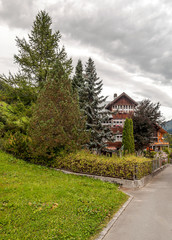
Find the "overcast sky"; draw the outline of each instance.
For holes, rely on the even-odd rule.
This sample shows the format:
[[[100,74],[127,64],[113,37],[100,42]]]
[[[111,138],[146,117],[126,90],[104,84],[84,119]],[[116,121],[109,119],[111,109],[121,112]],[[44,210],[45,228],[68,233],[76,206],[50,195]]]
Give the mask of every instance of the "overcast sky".
[[[104,85],[102,95],[109,96],[108,100],[112,100],[114,93],[120,94],[125,92],[136,101],[148,98],[152,101],[161,103],[161,110],[166,120],[172,119],[172,0],[71,0],[0,0],[0,73],[8,74],[9,71],[13,72],[17,71],[17,67],[13,62],[13,56],[17,51],[15,40],[16,36],[20,38],[26,37],[30,30],[36,15],[40,10],[46,10],[52,18],[53,24],[53,29],[61,31],[62,37],[61,42],[65,47],[69,57],[72,57],[74,67],[79,57],[84,64],[90,56],[94,61],[96,66],[98,76],[102,79]]]

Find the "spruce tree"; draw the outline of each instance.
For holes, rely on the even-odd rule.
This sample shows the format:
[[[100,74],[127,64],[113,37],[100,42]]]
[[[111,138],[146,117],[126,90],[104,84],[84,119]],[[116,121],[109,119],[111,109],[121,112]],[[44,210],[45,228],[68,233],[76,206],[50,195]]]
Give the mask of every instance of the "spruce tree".
[[[75,69],[75,74],[73,78],[72,83],[73,90],[77,92],[78,93],[79,101],[80,108],[82,111],[83,107],[83,95],[84,83],[84,79],[83,68],[82,61],[79,59]]]
[[[18,55],[14,55],[14,60],[19,66],[21,71],[28,79],[34,81],[38,86],[42,87],[45,82],[46,82],[49,72],[53,67],[57,59],[61,62],[66,72],[71,73],[72,69],[71,64],[71,59],[68,60],[64,47],[61,49],[59,48],[59,44],[61,37],[59,30],[53,33],[51,26],[52,22],[51,18],[46,11],[40,11],[37,15],[32,27],[31,33],[27,36],[29,40],[16,38],[16,42],[18,49]]]
[[[87,124],[86,122],[87,129],[90,133],[90,141],[87,147],[91,150],[96,150],[97,152],[101,152],[106,146],[106,142],[108,141],[112,141],[113,137],[113,135],[109,127],[104,127],[103,123],[108,120],[108,112],[104,111],[105,105],[104,103],[107,97],[100,96],[100,94],[102,90],[102,86],[103,86],[102,82],[97,75],[95,66],[94,61],[90,58],[89,58],[87,64],[86,62],[85,77],[85,82],[82,91],[82,104],[84,111],[85,114],[87,118]]]
[[[78,91],[79,92],[82,87],[84,83],[83,70],[83,68],[82,61],[79,59],[75,69],[75,74],[72,81],[72,85],[73,89]]]
[[[72,91],[71,83],[61,63],[58,61],[45,85],[41,91],[36,104],[31,122],[30,127],[29,133],[32,140],[32,151],[33,155],[37,160],[37,162],[42,163],[51,164],[51,160],[63,149],[70,151],[79,148],[87,139],[87,135],[84,130],[85,128],[85,123],[83,117],[80,112],[76,95]]]

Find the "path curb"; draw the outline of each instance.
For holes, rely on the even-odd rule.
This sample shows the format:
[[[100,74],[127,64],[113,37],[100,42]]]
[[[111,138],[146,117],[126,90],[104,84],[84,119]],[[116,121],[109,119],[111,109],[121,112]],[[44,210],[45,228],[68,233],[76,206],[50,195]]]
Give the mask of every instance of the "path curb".
[[[123,192],[129,196],[129,198],[118,211],[110,221],[107,225],[101,232],[97,238],[94,239],[96,240],[103,240],[103,239],[107,234],[112,227],[115,223],[126,208],[132,200],[133,198],[133,196],[125,192]]]
[[[134,189],[138,189],[144,187],[147,183],[151,181],[153,177],[163,170],[170,165],[168,164],[166,164],[157,169],[149,175],[146,176],[138,180],[130,180],[117,178],[101,176],[88,174],[82,173],[78,173],[61,169],[58,169],[54,168],[55,170],[60,171],[66,174],[71,174],[79,176],[84,176],[96,179],[98,179],[105,182],[115,183],[120,185],[124,188]]]

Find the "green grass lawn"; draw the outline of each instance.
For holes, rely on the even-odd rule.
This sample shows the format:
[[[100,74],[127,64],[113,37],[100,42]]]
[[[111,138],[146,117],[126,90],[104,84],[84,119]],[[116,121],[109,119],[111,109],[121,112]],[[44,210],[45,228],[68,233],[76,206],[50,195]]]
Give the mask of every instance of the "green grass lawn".
[[[115,184],[105,183],[101,181],[85,177],[67,175],[46,167],[31,164],[17,159],[10,155],[0,152],[0,239],[16,240],[20,239],[22,240],[27,239],[31,240],[36,239],[54,239],[58,240],[63,239],[79,240],[84,239],[90,239],[98,233],[112,216],[128,198],[124,193],[120,192]]]

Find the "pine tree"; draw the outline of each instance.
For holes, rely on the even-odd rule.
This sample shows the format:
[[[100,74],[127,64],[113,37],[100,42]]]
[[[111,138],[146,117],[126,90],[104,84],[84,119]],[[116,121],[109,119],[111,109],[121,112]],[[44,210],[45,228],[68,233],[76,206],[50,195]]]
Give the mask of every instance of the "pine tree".
[[[112,141],[113,137],[113,135],[110,129],[110,128],[103,126],[103,124],[108,118],[108,114],[107,112],[103,110],[105,106],[105,104],[104,103],[107,97],[100,96],[100,94],[102,90],[102,86],[103,86],[102,82],[97,75],[95,66],[94,61],[90,58],[89,58],[87,64],[86,62],[85,77],[85,83],[83,87],[82,94],[83,92],[82,99],[82,104],[85,114],[87,118],[87,129],[90,133],[91,137],[90,138],[90,142],[87,147],[91,150],[95,149],[98,153],[106,147],[106,142],[108,141]]]
[[[20,69],[22,73],[30,80],[37,83],[36,84],[42,87],[45,82],[46,82],[49,72],[53,67],[57,59],[62,63],[65,70],[67,72],[70,74],[72,70],[71,63],[71,59],[67,60],[67,55],[64,48],[60,49],[59,44],[61,36],[59,31],[53,33],[51,28],[52,22],[51,18],[46,11],[40,11],[37,15],[32,27],[31,33],[28,35],[29,41],[27,42],[24,38],[22,39],[16,38],[17,46],[19,50],[18,55],[14,55],[15,63],[19,64]]]
[[[53,72],[49,77],[50,77],[41,91],[37,101],[30,127],[30,131],[29,131],[32,141],[32,153],[37,159],[38,163],[44,163],[48,164],[61,149],[66,149],[70,151],[79,148],[87,139],[87,135],[84,130],[85,128],[85,123],[83,118],[80,112],[76,95],[73,94],[70,81],[67,74],[64,69],[61,63],[58,61],[55,66]]]

